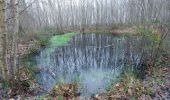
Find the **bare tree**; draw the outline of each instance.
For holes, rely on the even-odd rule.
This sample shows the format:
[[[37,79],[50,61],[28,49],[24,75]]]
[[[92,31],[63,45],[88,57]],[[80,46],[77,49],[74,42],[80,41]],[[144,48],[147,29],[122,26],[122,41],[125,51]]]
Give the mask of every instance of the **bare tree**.
[[[83,29],[92,27],[93,26],[97,27],[102,25],[103,26],[111,26],[116,23],[139,23],[150,22],[158,20],[163,22],[167,22],[169,19],[169,1],[165,0],[34,0],[20,0],[20,2],[19,2],[21,6],[19,6],[20,11],[26,8],[28,9],[24,10],[23,14],[20,14],[20,27],[24,29],[24,30],[28,30],[32,29],[36,30],[45,28],[50,27],[56,28],[58,31],[62,31],[66,29],[70,29],[72,28],[79,29],[83,30]],[[8,30],[11,30],[10,34],[11,33],[13,32],[12,27],[14,25],[8,25]],[[9,16],[13,16],[11,14],[10,12]],[[8,21],[11,23],[12,19]],[[10,1],[12,0],[8,0],[6,1]]]
[[[18,45],[17,47],[18,43],[18,38],[19,24],[19,19],[18,4],[18,0],[12,0],[11,4],[12,2],[11,6],[13,18],[13,46],[12,44],[13,48],[12,46],[13,50],[12,48],[13,52],[13,68],[14,76],[16,74],[17,70],[17,49]]]
[[[4,0],[0,0],[0,38],[1,36],[0,41],[0,66],[1,70],[0,68],[1,72],[0,70],[0,75],[2,75],[2,78],[7,79],[8,79],[7,71],[6,60],[6,41],[5,26],[5,1]]]

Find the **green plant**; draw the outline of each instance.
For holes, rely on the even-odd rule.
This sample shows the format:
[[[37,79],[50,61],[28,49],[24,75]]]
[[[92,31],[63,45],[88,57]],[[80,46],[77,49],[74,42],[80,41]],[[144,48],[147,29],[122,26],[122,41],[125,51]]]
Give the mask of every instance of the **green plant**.
[[[2,87],[2,89],[6,89],[5,90],[9,88],[10,86],[9,82],[5,80],[4,79],[1,83]]]
[[[146,26],[141,25],[139,26],[137,26],[135,30],[136,30],[136,31],[139,35],[152,41],[156,44],[158,44],[160,41],[160,34],[155,33],[155,30],[144,27]]]
[[[154,24],[160,24],[162,22],[159,20],[155,20],[151,22]]]
[[[148,95],[152,95],[153,93],[153,88],[151,86],[143,84],[142,80],[141,80],[138,78],[137,77],[133,72],[132,70],[128,70],[122,74],[118,81],[113,84],[110,86],[109,87],[110,91],[109,89],[110,96],[112,94],[121,95],[119,96],[124,95],[125,95],[129,97],[130,99],[134,99],[135,100],[139,97],[144,94]]]
[[[62,96],[58,96],[58,100],[63,100],[63,97]]]

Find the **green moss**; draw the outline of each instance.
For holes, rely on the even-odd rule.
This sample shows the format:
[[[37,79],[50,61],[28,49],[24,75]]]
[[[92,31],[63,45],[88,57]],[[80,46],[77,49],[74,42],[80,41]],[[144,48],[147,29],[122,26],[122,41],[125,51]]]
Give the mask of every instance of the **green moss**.
[[[47,54],[51,54],[53,52],[55,52],[53,51],[57,48],[56,47],[62,46],[68,43],[72,37],[76,35],[76,33],[65,33],[65,34],[53,36],[49,39],[48,46],[47,45],[48,49],[47,47],[44,51],[41,51]]]
[[[67,43],[72,37],[73,36],[77,34],[75,33],[68,33],[61,35],[57,35],[50,38],[49,43],[50,43],[50,47],[62,46],[63,45]]]

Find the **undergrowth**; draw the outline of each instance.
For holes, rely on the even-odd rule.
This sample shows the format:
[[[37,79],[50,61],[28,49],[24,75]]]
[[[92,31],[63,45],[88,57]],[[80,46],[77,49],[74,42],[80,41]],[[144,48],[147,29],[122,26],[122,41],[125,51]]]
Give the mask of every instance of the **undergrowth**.
[[[138,33],[137,35],[142,37],[143,38],[143,42],[147,44],[145,47],[141,47],[147,52],[149,52],[145,50],[148,50],[152,52],[148,55],[150,55],[149,60],[143,61],[144,64],[147,68],[144,70],[140,70],[147,73],[145,78],[148,78],[149,76],[149,80],[145,81],[141,79],[138,77],[138,73],[135,73],[133,68],[133,71],[132,68],[134,67],[129,67],[129,69],[125,70],[123,74],[115,81],[110,85],[109,86],[107,90],[108,90],[108,93],[112,99],[122,98],[122,97],[136,100],[137,99],[144,94],[153,97],[154,94],[153,85],[154,84],[160,85],[164,83],[165,80],[161,79],[160,77],[159,68],[160,70],[159,66],[163,67],[162,65],[166,62],[162,62],[162,55],[163,53],[165,59],[165,55],[168,55],[168,52],[165,48],[168,49],[167,47],[167,41],[168,39],[165,40],[166,42],[165,42],[166,44],[160,44],[163,40],[161,40],[161,33],[158,32],[160,31],[155,31],[158,29],[155,29],[143,26],[144,25],[140,25],[138,26],[137,26],[133,29]],[[151,45],[147,45],[149,44],[144,40],[149,40],[151,43]],[[141,68],[143,65],[143,64],[140,66]],[[164,47],[163,49],[162,46]],[[164,52],[166,51],[166,53]],[[167,57],[166,59],[168,59]],[[132,70],[129,70],[130,69]]]

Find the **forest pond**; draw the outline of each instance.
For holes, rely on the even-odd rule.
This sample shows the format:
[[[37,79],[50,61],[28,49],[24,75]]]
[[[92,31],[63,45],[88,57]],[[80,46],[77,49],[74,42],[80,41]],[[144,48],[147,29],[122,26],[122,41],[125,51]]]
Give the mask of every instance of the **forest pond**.
[[[58,45],[54,45],[56,44],[51,41],[51,45],[42,50],[38,56],[36,56],[37,66],[42,69],[45,70],[37,74],[38,80],[38,82],[42,85],[44,89],[50,91],[56,84],[71,83],[78,83],[80,87],[78,91],[80,92],[82,96],[84,95],[85,96],[94,94],[106,91],[106,89],[112,81],[116,80],[116,79],[121,73],[126,63],[126,57],[127,53],[126,49],[128,48],[127,41],[126,43],[127,39],[123,36],[116,36],[112,34],[87,33],[89,34],[79,34],[73,35],[64,42]],[[139,62],[140,56],[139,50],[137,51],[132,51],[134,60],[135,61],[132,61],[136,67]],[[132,43],[137,43],[139,39],[135,37],[135,42],[132,41]]]

